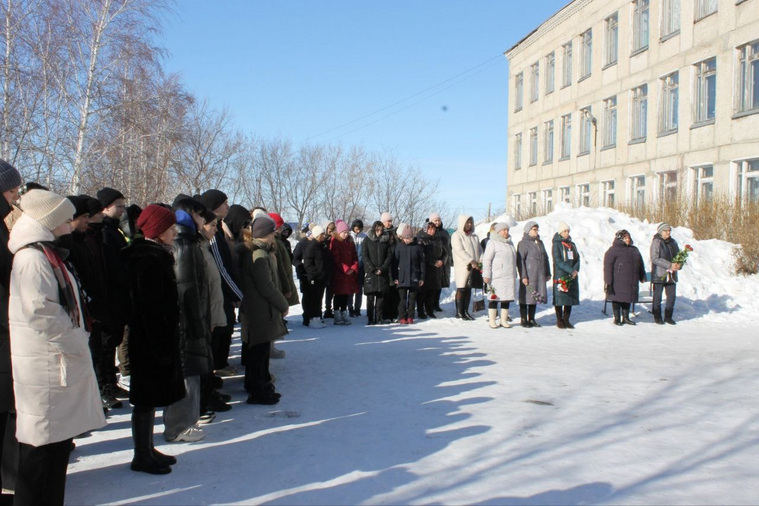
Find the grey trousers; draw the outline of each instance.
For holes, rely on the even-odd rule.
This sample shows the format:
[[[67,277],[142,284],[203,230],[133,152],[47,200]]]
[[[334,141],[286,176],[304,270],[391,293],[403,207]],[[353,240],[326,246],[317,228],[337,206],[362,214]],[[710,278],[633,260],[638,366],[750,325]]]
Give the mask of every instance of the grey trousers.
[[[196,424],[199,418],[200,400],[200,375],[186,377],[184,380],[186,391],[186,396],[182,399],[166,407],[163,413],[164,427],[164,438],[168,441],[175,439],[178,435]]]

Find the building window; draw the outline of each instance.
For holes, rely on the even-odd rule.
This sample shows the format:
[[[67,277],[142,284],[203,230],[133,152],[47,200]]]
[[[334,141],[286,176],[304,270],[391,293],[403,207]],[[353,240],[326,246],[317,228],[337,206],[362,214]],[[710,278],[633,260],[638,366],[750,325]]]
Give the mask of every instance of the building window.
[[[717,12],[718,8],[718,0],[695,0],[695,8],[694,17],[696,21]]]
[[[519,133],[515,135],[514,152],[514,169],[517,170],[521,169],[522,147],[522,135],[523,134]]]
[[[618,54],[618,14],[614,13],[613,15],[605,19],[605,39],[606,44],[605,59],[604,63],[606,66],[611,65],[617,62]]]
[[[590,75],[592,70],[592,28],[581,34],[581,72],[580,79],[584,78]]]
[[[571,155],[571,113],[566,115],[562,116],[561,149],[561,159],[568,159]]]
[[[559,198],[560,202],[567,203],[571,203],[570,187],[568,186],[562,186],[564,187],[559,187]]]
[[[661,17],[662,21],[661,30],[661,37],[664,38],[679,32],[680,28],[680,0],[662,0],[662,12]]]
[[[517,194],[512,197],[514,217],[518,220],[521,219],[522,215],[521,199],[521,195]]]
[[[659,120],[659,132],[662,133],[676,131],[678,127],[678,73],[676,72],[660,79],[661,85],[661,104]]]
[[[633,0],[633,52],[641,51],[649,47],[649,0]]]
[[[643,85],[632,90],[631,125],[631,140],[635,141],[638,140],[645,139],[647,132],[646,124],[647,120],[647,85]]]
[[[523,106],[523,73],[516,74],[515,81],[515,112],[522,110]]]
[[[612,179],[611,181],[604,181],[601,183],[602,197],[602,206],[607,207],[613,208],[615,205],[615,183]]]
[[[551,52],[546,56],[545,75],[545,94],[549,94],[554,91],[555,73],[555,53]]]
[[[544,162],[548,163],[552,162],[553,158],[554,142],[554,124],[553,119],[544,123],[544,137],[545,135],[544,144]]]
[[[594,119],[591,111],[591,107],[580,109],[580,138],[579,155],[588,154],[591,149],[591,141],[593,134],[593,127],[592,120]]]
[[[676,203],[677,195],[677,171],[671,171],[667,172],[659,173],[660,187],[660,196],[664,204],[672,204]]]
[[[566,87],[572,85],[572,42],[570,41],[562,46],[562,87]]]
[[[549,213],[553,211],[553,194],[552,189],[547,189],[542,191],[542,204],[544,213]]]
[[[534,127],[530,129],[530,156],[529,165],[532,166],[537,164],[538,158],[538,127]]]
[[[528,199],[529,211],[532,217],[538,215],[538,209],[537,192],[529,192],[528,195]]]
[[[577,185],[576,189],[576,193],[578,206],[590,207],[590,184],[585,184]]]
[[[535,62],[531,67],[531,85],[530,96],[531,102],[537,101],[539,97],[539,62]]]
[[[632,205],[635,210],[641,210],[645,208],[645,176],[641,175],[637,176],[629,177],[629,187],[630,191],[628,201]]]
[[[755,41],[739,48],[739,88],[737,96],[738,100],[738,111],[742,112],[755,110],[759,110],[759,41]]]
[[[696,77],[695,90],[696,95],[694,105],[695,110],[694,119],[695,123],[710,121],[714,120],[715,116],[716,90],[716,58],[712,58],[695,65],[695,75]]]
[[[713,165],[707,165],[693,168],[695,184],[694,187],[694,200],[697,204],[712,200],[713,195],[713,184],[714,180],[713,175]]]
[[[617,101],[616,96],[604,100],[604,147],[611,147],[616,145],[617,127]]]
[[[739,196],[743,202],[759,203],[759,159],[755,159],[739,162],[738,173],[737,191]]]

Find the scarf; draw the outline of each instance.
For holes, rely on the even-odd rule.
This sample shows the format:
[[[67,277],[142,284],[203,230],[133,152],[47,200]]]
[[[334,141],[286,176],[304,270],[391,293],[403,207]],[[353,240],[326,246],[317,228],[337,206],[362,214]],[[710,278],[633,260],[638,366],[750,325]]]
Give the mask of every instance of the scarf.
[[[58,283],[59,291],[59,302],[68,314],[73,326],[76,328],[80,327],[80,308],[77,302],[75,289],[78,290],[78,285],[71,278],[64,262],[56,248],[52,247],[47,243],[39,242],[29,245],[29,246],[43,253],[50,264]],[[85,330],[89,331],[90,327],[88,322],[88,318],[85,318]],[[80,291],[80,300],[83,297]]]

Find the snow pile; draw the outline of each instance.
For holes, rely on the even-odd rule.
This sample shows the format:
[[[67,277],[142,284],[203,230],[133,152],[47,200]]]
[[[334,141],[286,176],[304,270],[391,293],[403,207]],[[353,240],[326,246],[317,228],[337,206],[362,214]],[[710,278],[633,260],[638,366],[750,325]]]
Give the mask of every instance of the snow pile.
[[[692,230],[684,227],[673,227],[672,235],[682,249],[688,243],[693,249],[686,264],[679,276],[677,309],[690,317],[715,313],[730,313],[742,307],[759,308],[759,285],[757,276],[744,277],[733,275],[733,256],[734,244],[718,240],[695,240]],[[540,225],[540,235],[550,256],[552,248],[552,241],[558,222],[563,221],[570,226],[572,239],[577,245],[581,258],[581,270],[579,278],[581,298],[597,301],[604,301],[603,259],[617,231],[626,228],[643,257],[647,271],[651,271],[650,246],[659,224],[640,220],[610,208],[574,208],[560,203],[554,211],[548,215],[532,219]],[[482,223],[476,226],[476,233],[483,239],[486,235],[492,222],[513,220],[510,215],[504,214],[489,222]],[[522,237],[526,219],[510,229],[515,246]],[[648,295],[649,285],[641,285],[641,295]]]

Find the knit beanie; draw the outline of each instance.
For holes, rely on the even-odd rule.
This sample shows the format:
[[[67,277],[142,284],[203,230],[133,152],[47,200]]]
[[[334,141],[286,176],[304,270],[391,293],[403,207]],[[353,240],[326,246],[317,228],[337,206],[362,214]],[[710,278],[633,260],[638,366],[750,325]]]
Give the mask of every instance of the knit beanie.
[[[670,230],[673,228],[667,223],[663,223],[658,226],[657,231],[658,234],[661,234],[661,232],[668,229]]]
[[[413,237],[412,229],[410,225],[402,223],[398,225],[397,232],[398,236],[402,239],[409,239]]]
[[[22,179],[17,169],[3,159],[0,159],[0,193],[3,193],[14,188],[20,187],[22,183]]]
[[[276,227],[281,227],[284,225],[284,221],[282,217],[278,214],[273,212],[268,214],[269,217],[273,220],[274,220]]]
[[[570,228],[568,224],[562,221],[557,223],[556,231],[559,233],[564,232],[562,231],[570,230]]]
[[[191,196],[187,195],[188,194],[179,193],[175,198],[172,203],[172,209],[176,209],[179,203],[186,200],[193,200]]]
[[[103,207],[99,200],[93,197],[83,194],[79,196],[87,199],[89,216],[91,217],[103,211]]]
[[[529,233],[532,228],[538,225],[535,221],[531,220],[527,222],[524,227],[524,233],[527,234]]]
[[[250,223],[251,219],[249,211],[245,207],[235,204],[230,206],[228,215],[224,219],[224,223],[229,227],[230,231],[235,239],[239,238],[239,234],[246,225]]]
[[[142,212],[137,220],[136,224],[146,238],[150,239],[154,239],[167,230],[176,223],[176,219],[173,213],[165,207],[155,204],[151,204],[142,210]]]
[[[74,219],[86,214],[89,216],[89,204],[87,196],[67,196],[66,198],[73,204],[75,208],[75,212],[73,216]]]
[[[338,219],[335,224],[336,226],[336,232],[339,234],[343,232],[348,232],[348,226],[346,222],[342,220]]]
[[[265,216],[260,216],[254,219],[251,225],[251,233],[253,238],[263,238],[275,232],[276,225],[274,220],[268,216],[264,215]]]
[[[214,188],[203,193],[198,200],[209,210],[214,211],[226,202],[228,201],[227,195],[223,192]]]
[[[64,223],[73,217],[76,209],[73,203],[67,199],[53,192],[42,190],[33,190],[24,194],[21,198],[19,203],[20,207],[24,213],[38,222],[47,229],[51,231]]]
[[[439,213],[434,213],[434,212],[429,215],[429,221],[432,222],[436,220],[440,220],[442,221],[441,217]]]
[[[381,215],[380,221],[384,222],[383,223],[388,221],[392,221],[392,217],[390,213],[388,212],[383,212]]]
[[[107,187],[105,187],[97,192],[97,198],[105,209],[108,207],[116,200],[125,198],[122,193],[117,190]]]
[[[325,233],[324,228],[318,225],[316,225],[311,229],[311,233],[312,237],[316,238],[320,235]]]
[[[494,232],[498,233],[503,230],[509,230],[510,228],[508,224],[504,222],[499,222],[495,224]]]

